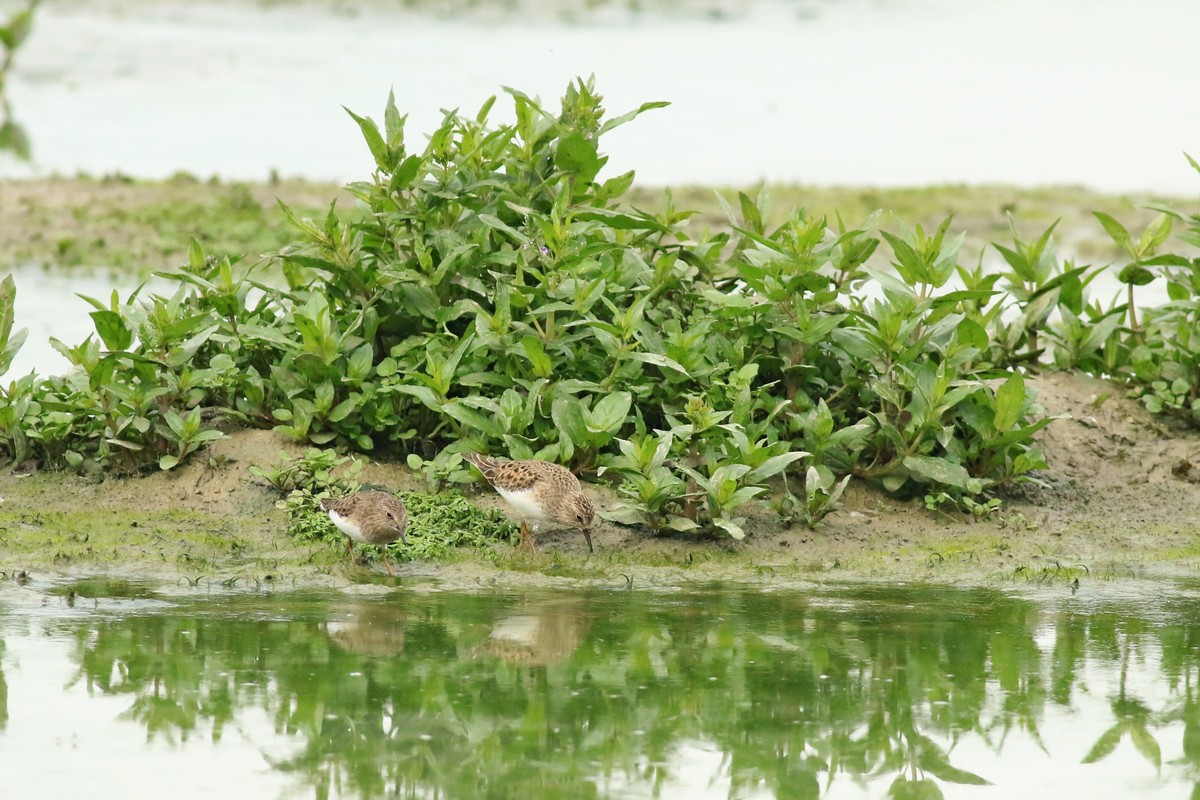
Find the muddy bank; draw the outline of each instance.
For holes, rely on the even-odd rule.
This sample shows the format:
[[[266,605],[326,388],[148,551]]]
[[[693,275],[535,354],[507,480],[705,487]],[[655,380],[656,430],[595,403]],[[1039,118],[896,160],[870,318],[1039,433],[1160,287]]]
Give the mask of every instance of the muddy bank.
[[[733,581],[778,587],[847,580],[923,581],[969,583],[1045,581],[1065,584],[1196,569],[1200,554],[1200,436],[1153,417],[1115,385],[1075,374],[1047,373],[1032,380],[1048,413],[1071,415],[1047,428],[1041,439],[1050,465],[1041,486],[1026,486],[991,517],[977,522],[927,511],[920,500],[899,502],[863,485],[851,485],[842,508],[816,530],[782,524],[764,507],[750,515],[750,536],[743,542],[654,537],[639,529],[601,522],[594,532],[596,554],[589,558],[583,540],[574,531],[546,532],[534,557],[498,544],[487,552],[459,551],[448,562],[399,564],[394,582],[376,568],[346,565],[342,543],[300,543],[288,537],[286,513],[276,506],[280,495],[251,477],[249,466],[277,463],[281,450],[296,454],[302,447],[269,431],[239,430],[175,471],[96,483],[63,473],[0,474],[0,568],[8,578],[24,570],[44,580],[98,574],[155,579],[187,588],[327,587],[374,592],[395,584],[477,588],[594,585],[664,587],[694,582]],[[367,462],[363,478],[405,491],[422,488],[402,465]],[[602,510],[618,502],[614,491],[593,484],[586,488]],[[494,493],[468,488],[472,500],[486,506],[500,504]]]

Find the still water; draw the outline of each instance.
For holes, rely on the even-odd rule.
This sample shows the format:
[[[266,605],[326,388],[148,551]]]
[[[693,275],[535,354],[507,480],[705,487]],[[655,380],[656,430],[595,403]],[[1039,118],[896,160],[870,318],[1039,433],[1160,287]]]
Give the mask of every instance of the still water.
[[[1020,592],[919,587],[844,587],[806,591],[699,587],[667,595],[634,591],[462,594],[411,585],[384,596],[280,593],[178,596],[175,588],[97,581],[57,586],[0,582],[0,774],[6,794],[45,797],[649,797],[728,798],[1185,797],[1200,783],[1200,594],[1194,586],[1091,585],[1075,595],[1062,588]]]
[[[379,117],[390,89],[409,120],[409,141],[419,148],[449,107],[471,114],[507,85],[544,98],[552,110],[571,78],[593,74],[614,115],[655,99],[673,104],[605,137],[606,177],[634,168],[645,185],[744,185],[759,181],[888,186],[951,182],[1037,185],[1078,183],[1108,191],[1149,190],[1194,194],[1200,183],[1182,155],[1200,148],[1200,105],[1192,101],[1200,65],[1195,46],[1200,2],[1178,0],[711,0],[713,14],[671,14],[672,0],[642,3],[610,0],[575,18],[554,15],[555,2],[529,2],[543,13],[427,13],[384,2],[305,3],[156,0],[61,0],[42,4],[30,39],[18,54],[8,87],[14,117],[33,140],[33,165],[0,160],[0,175],[121,171],[137,177],[162,177],[178,170],[263,181],[270,171],[341,181],[366,178],[373,164],[357,129],[340,106]],[[414,3],[418,6],[504,8],[506,2]],[[492,118],[511,117],[511,102],[501,99]]]

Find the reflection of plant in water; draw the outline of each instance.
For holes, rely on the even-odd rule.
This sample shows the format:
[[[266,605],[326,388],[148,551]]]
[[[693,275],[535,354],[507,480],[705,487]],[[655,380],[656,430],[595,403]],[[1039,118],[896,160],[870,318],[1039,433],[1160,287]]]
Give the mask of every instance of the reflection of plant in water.
[[[1113,714],[1117,721],[1102,734],[1084,758],[1082,763],[1093,763],[1104,759],[1116,749],[1121,740],[1128,736],[1139,753],[1157,768],[1161,768],[1161,747],[1149,729],[1152,716],[1151,709],[1141,700],[1128,694],[1126,688],[1131,650],[1130,638],[1128,634],[1120,638],[1121,660],[1118,691],[1111,703]]]
[[[27,39],[32,26],[34,11],[41,0],[30,0],[25,6],[12,14],[4,24],[0,26],[0,151],[10,151],[23,160],[29,160],[31,153],[29,141],[23,128],[13,118],[11,106],[6,93],[6,80],[16,52]]]
[[[271,763],[320,795],[387,795],[576,797],[669,791],[684,749],[699,741],[722,755],[708,780],[729,780],[729,796],[818,797],[836,779],[870,785],[894,797],[940,798],[945,784],[981,784],[1004,776],[975,774],[956,762],[955,744],[977,735],[999,752],[1014,729],[1041,743],[1040,724],[1050,706],[1070,707],[1083,686],[1083,664],[1105,663],[1122,680],[1112,707],[1119,720],[1087,757],[1101,760],[1127,735],[1147,757],[1160,752],[1150,729],[1182,718],[1186,773],[1200,775],[1200,716],[1191,678],[1197,670],[1197,634],[1185,626],[1165,627],[1100,612],[1056,615],[1053,650],[1037,646],[1048,621],[1036,603],[987,591],[865,589],[838,605],[815,603],[807,595],[722,592],[677,596],[595,593],[557,602],[445,593],[353,602],[273,598],[269,617],[258,617],[255,598],[227,601],[225,609],[101,620],[77,635],[80,676],[92,690],[135,697],[125,716],[146,726],[150,736],[187,738],[211,726],[213,740],[246,709],[261,708],[297,749]],[[1184,698],[1155,711],[1123,690],[1130,663],[1160,651],[1164,677]]]

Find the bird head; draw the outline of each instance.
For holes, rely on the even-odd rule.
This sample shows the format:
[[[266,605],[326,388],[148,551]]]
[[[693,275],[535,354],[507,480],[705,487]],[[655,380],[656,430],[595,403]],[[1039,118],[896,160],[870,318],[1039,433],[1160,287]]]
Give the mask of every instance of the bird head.
[[[399,535],[401,539],[406,539],[407,517],[407,510],[403,503],[397,499],[393,498],[392,502],[387,502],[383,504],[382,512],[386,525],[396,531]]]
[[[562,511],[563,517],[561,521],[566,524],[582,529],[586,529],[590,527],[594,518],[595,510],[589,499],[584,494],[576,492],[564,506]]]

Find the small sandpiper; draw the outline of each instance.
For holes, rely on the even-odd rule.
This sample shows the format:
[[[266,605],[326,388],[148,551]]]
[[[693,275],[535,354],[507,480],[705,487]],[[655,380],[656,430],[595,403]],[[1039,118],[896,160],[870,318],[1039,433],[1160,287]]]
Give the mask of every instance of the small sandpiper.
[[[469,453],[462,457],[478,468],[485,478],[495,489],[521,516],[521,546],[526,547],[532,552],[535,548],[528,526],[528,520],[551,522],[582,529],[590,552],[594,552],[590,531],[595,512],[592,504],[582,492],[578,479],[566,468],[557,464],[535,460],[502,461],[485,455]]]
[[[353,565],[353,546],[355,542],[380,546],[387,574],[395,576],[387,556],[387,544],[406,538],[407,512],[404,502],[389,492],[372,490],[354,492],[339,499],[325,498],[320,500],[321,508],[328,513],[331,520],[337,528],[348,536],[348,555]]]

